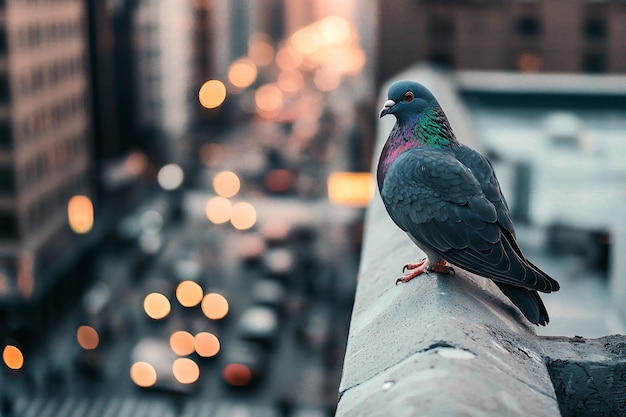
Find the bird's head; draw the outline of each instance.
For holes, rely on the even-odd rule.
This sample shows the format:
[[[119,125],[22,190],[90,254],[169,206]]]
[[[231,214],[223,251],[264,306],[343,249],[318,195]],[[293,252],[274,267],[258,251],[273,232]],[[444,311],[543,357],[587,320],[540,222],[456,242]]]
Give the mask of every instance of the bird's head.
[[[379,117],[381,118],[388,114],[393,114],[399,122],[403,122],[413,117],[417,116],[437,100],[428,89],[422,85],[416,82],[405,80],[395,82],[391,85],[388,91],[388,98],[380,112]]]

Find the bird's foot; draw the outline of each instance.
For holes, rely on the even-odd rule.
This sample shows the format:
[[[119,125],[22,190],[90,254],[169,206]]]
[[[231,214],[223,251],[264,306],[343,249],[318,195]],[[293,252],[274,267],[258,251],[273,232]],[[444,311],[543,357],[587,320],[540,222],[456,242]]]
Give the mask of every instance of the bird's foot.
[[[423,259],[416,263],[408,263],[404,265],[403,269],[403,273],[407,271],[408,270],[413,270],[417,268],[421,267],[427,262],[427,258],[423,258]]]
[[[404,274],[396,280],[396,285],[401,282],[405,283],[410,281],[416,277],[426,272],[433,272],[446,274],[455,275],[455,271],[452,267],[448,266],[444,260],[442,260],[435,264],[431,266],[427,259],[424,259],[419,262],[414,264],[406,264],[403,268],[403,272],[409,270],[410,272]]]

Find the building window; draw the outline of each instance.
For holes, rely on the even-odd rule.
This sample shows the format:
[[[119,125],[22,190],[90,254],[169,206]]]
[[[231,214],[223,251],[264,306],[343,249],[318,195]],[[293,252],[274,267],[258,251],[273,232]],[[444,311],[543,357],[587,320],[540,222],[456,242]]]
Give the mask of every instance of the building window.
[[[17,239],[18,235],[18,231],[17,220],[15,214],[6,212],[0,212],[0,240],[7,239]]]
[[[541,21],[535,16],[522,16],[518,18],[516,26],[518,34],[524,37],[533,37],[538,36],[541,32]]]
[[[589,73],[601,73],[606,72],[606,58],[604,54],[600,53],[585,53],[582,58],[582,71]]]
[[[4,29],[0,29],[0,53],[3,54],[7,52],[8,48],[6,32]],[[0,7],[1,9],[1,5]]]
[[[12,146],[12,131],[11,126],[9,121],[5,120],[0,120],[0,149],[10,149]]]
[[[607,30],[605,19],[596,17],[590,17],[585,19],[583,27],[584,37],[591,40],[605,39]]]
[[[8,77],[4,74],[0,74],[0,102],[8,102],[10,99],[10,90]]]
[[[449,51],[443,50],[434,50],[429,53],[427,60],[431,63],[444,68],[453,68],[454,66],[452,55]]]
[[[446,16],[436,15],[429,16],[427,29],[429,37],[432,39],[443,39],[447,40],[451,39],[454,35],[454,22],[450,17]]]
[[[12,170],[8,168],[4,167],[0,167],[0,195],[10,195],[14,193],[15,189],[15,183],[14,174]]]
[[[538,54],[530,52],[524,52],[519,54],[516,60],[515,64],[518,70],[522,72],[540,72],[543,68],[543,62],[542,58]]]

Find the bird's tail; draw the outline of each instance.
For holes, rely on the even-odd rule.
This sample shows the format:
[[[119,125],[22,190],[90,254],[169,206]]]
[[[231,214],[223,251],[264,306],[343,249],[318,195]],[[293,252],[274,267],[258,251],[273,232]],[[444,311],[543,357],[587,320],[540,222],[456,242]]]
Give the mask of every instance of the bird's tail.
[[[533,290],[529,290],[524,288],[503,283],[495,282],[500,289],[513,303],[531,323],[544,326],[549,322],[549,318],[548,313],[537,291]]]

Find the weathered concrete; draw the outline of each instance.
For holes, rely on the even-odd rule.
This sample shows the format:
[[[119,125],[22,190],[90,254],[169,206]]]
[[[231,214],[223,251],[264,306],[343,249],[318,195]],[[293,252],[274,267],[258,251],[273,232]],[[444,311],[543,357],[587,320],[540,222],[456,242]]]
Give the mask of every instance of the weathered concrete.
[[[541,343],[544,347],[546,364],[552,379],[558,399],[560,409],[563,416],[580,416],[593,417],[626,416],[626,336],[620,335],[615,335],[594,339],[555,337],[541,337]]]
[[[340,390],[340,398],[336,415],[341,417],[362,416],[560,416],[557,401],[543,358],[542,348],[531,327],[490,281],[457,270],[456,276],[424,275],[406,284],[394,285],[405,263],[415,261],[424,255],[389,219],[378,195],[368,209],[359,278]],[[426,69],[398,76],[423,81],[438,97],[442,91],[442,106],[447,107],[446,90],[452,88],[443,76],[440,80]],[[393,121],[384,119],[379,127],[378,146],[379,150]]]

